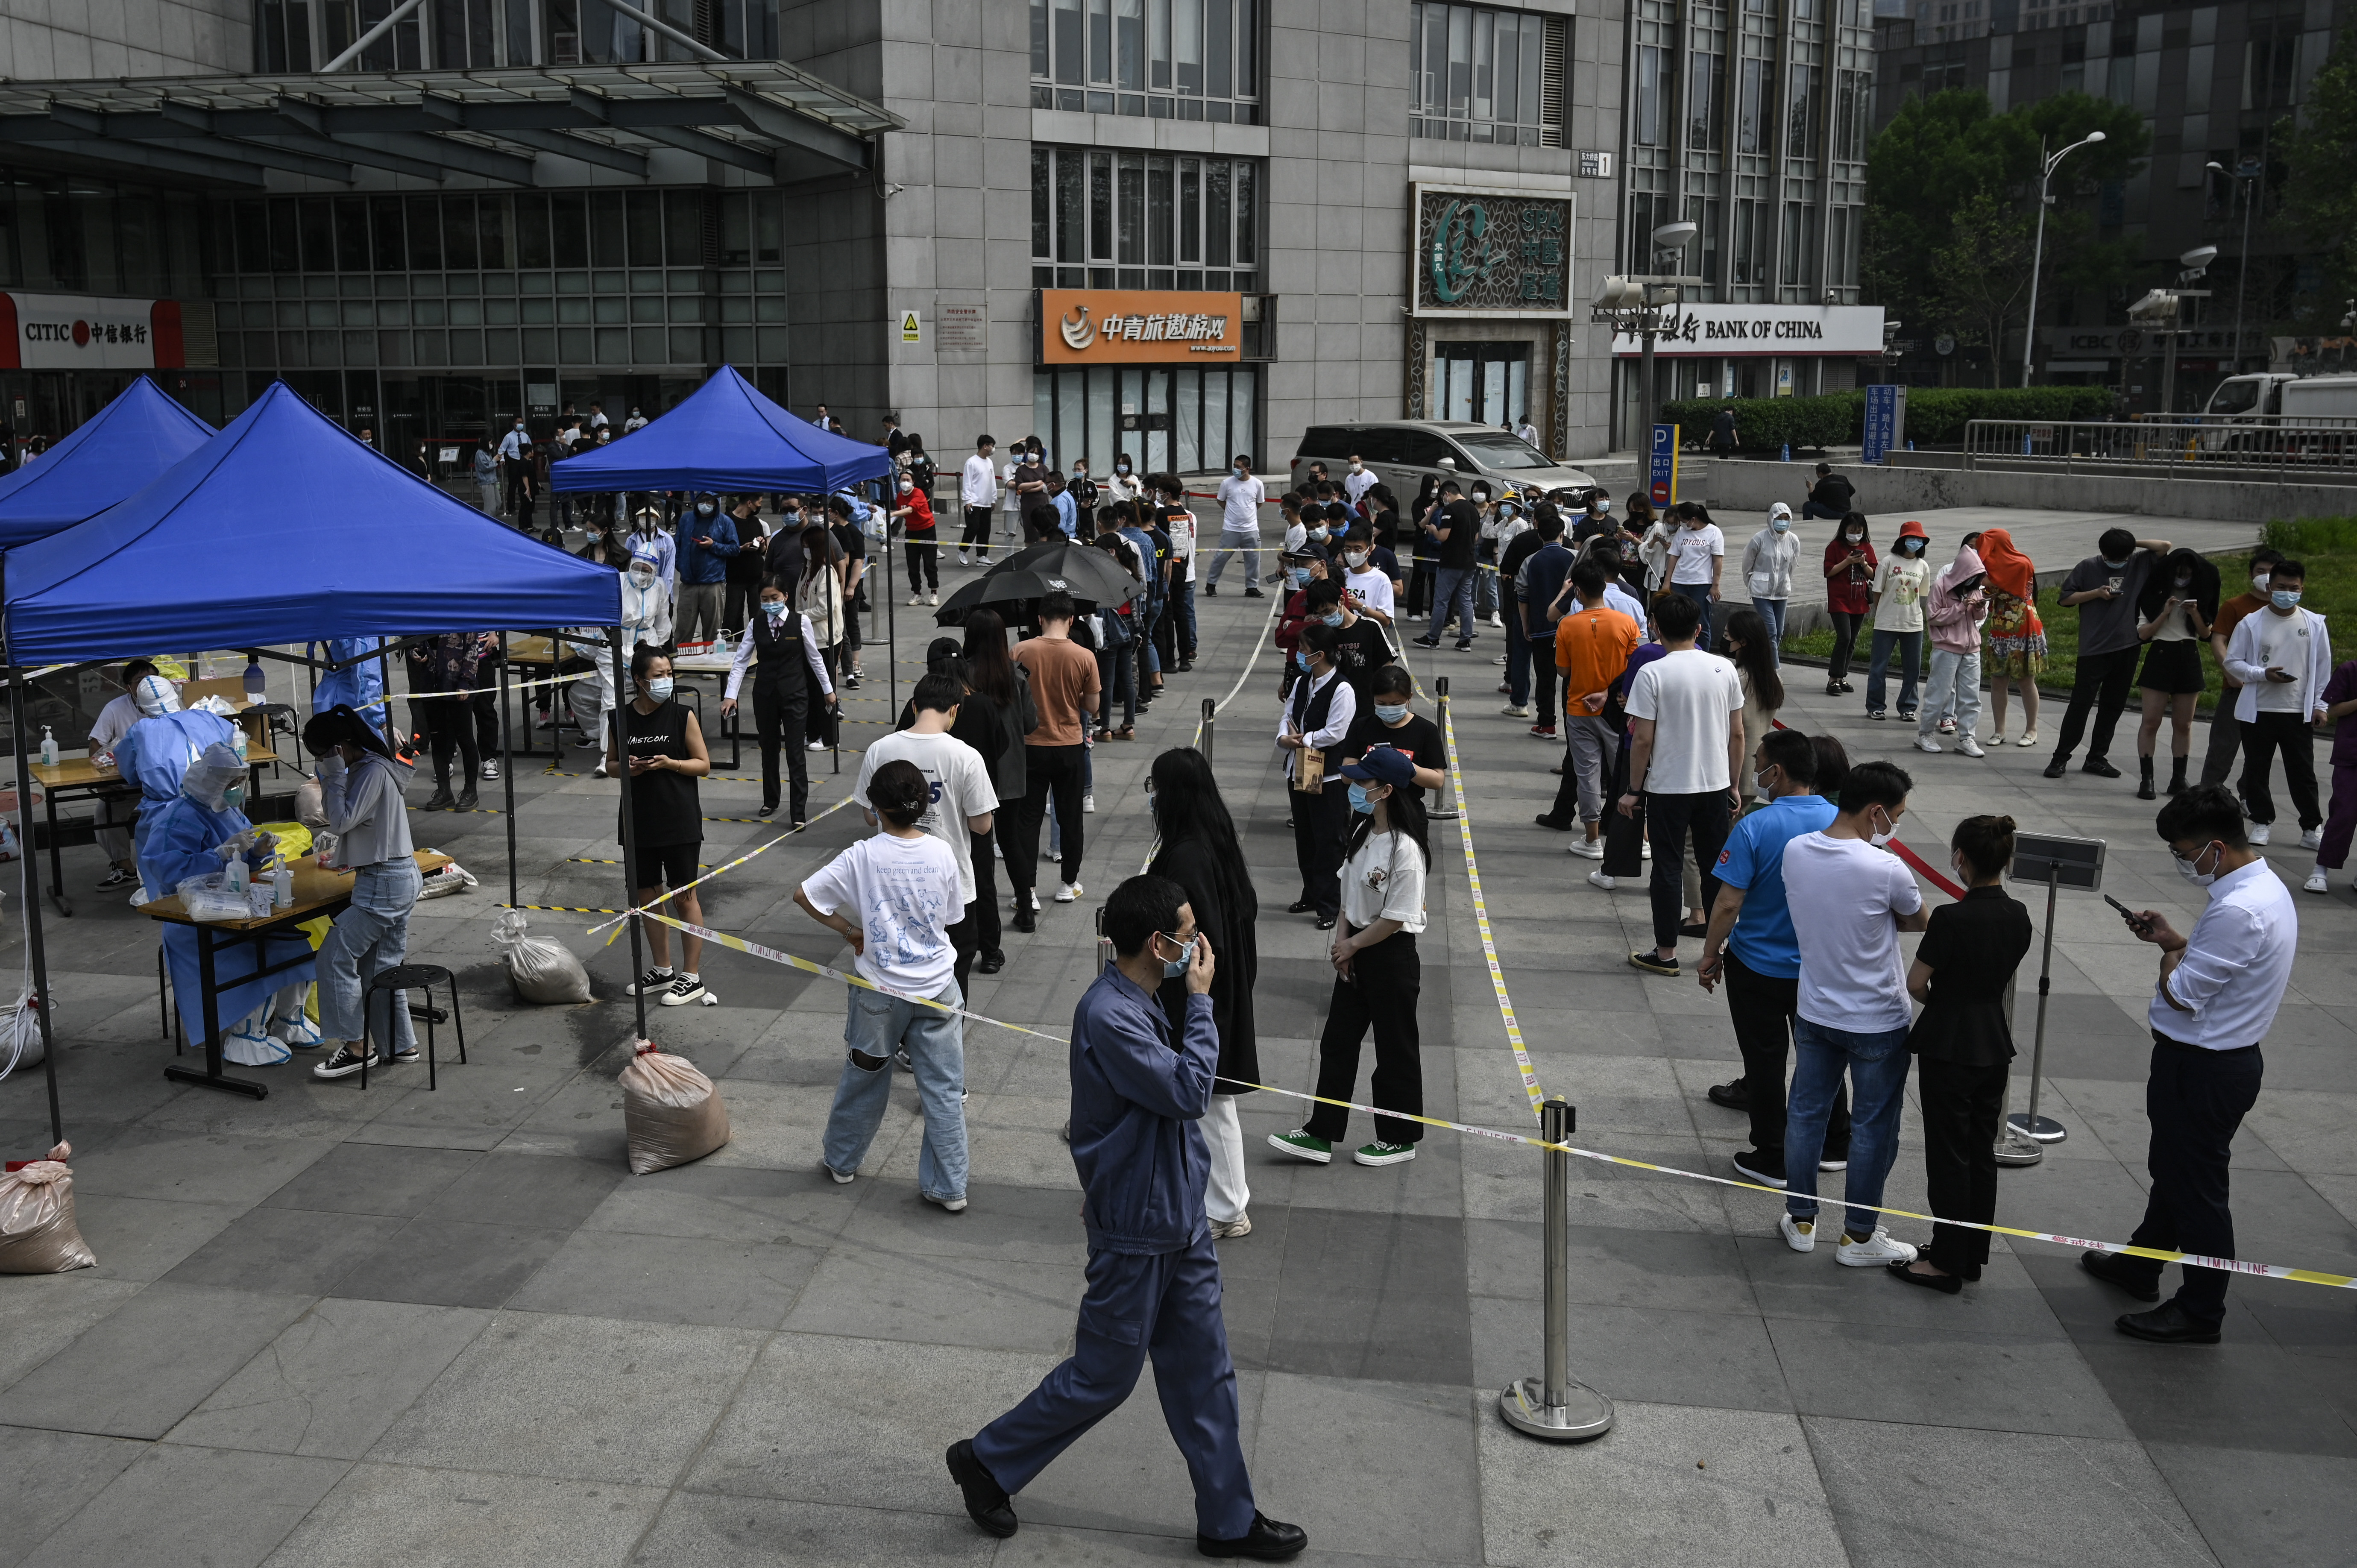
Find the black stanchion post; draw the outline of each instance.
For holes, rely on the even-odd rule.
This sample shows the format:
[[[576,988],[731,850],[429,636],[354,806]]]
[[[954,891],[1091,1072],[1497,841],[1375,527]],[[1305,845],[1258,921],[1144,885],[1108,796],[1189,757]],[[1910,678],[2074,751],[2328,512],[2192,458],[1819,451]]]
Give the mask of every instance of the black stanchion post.
[[[1571,1379],[1568,1367],[1568,1263],[1567,1233],[1570,1155],[1562,1148],[1577,1126],[1575,1111],[1558,1097],[1545,1101],[1542,1109],[1542,1137],[1551,1147],[1543,1151],[1543,1258],[1544,1366],[1542,1378],[1519,1378],[1500,1393],[1501,1413],[1509,1424],[1528,1434],[1549,1441],[1581,1441],[1602,1435],[1614,1423],[1614,1409],[1609,1400]]]
[[[500,632],[500,691],[501,770],[506,824],[511,907],[520,901],[517,861],[514,785],[511,728],[511,703],[510,667],[508,660],[508,632]]]
[[[1201,703],[1201,736],[1199,748],[1208,764],[1213,762],[1217,702],[1206,697]]]
[[[623,869],[625,886],[624,908],[632,912],[627,917],[630,935],[632,979],[635,993],[637,1039],[647,1039],[646,989],[640,983],[646,972],[632,873],[635,868],[635,827],[632,813],[632,788],[628,745],[627,705],[630,701],[628,662],[623,629],[618,625],[612,630],[611,661],[617,698],[614,718],[614,746],[618,766],[614,773],[619,784]]]
[[[1459,813],[1450,784],[1453,769],[1443,777],[1441,797],[1449,802],[1445,808],[1437,805],[1427,813],[1433,821],[1458,821]],[[1437,722],[1444,736],[1448,736],[1449,677],[1445,676],[1436,677]],[[1452,746],[1448,760],[1453,765],[1457,761]]]

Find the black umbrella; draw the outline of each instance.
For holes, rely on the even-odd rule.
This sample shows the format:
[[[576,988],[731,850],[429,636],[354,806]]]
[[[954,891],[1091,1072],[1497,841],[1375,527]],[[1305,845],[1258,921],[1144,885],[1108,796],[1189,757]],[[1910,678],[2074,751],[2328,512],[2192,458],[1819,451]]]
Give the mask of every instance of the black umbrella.
[[[994,564],[983,577],[962,585],[934,614],[938,625],[961,626],[971,610],[985,606],[1000,608],[1011,624],[1025,624],[1035,618],[1038,602],[1053,591],[1068,592],[1082,614],[1125,603],[1143,590],[1145,585],[1132,577],[1111,555],[1096,548],[1060,540],[1034,544]]]

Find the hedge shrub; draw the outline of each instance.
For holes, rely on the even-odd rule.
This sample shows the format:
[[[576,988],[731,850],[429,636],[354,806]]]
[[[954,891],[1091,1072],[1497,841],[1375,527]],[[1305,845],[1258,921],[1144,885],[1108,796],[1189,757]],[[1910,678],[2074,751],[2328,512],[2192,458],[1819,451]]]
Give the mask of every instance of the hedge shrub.
[[[1907,436],[1919,442],[1962,442],[1968,419],[2093,420],[2111,413],[2115,394],[2106,387],[1971,388],[1920,388],[1908,391]],[[1862,390],[1818,396],[1733,400],[1738,434],[1745,451],[1775,450],[1788,443],[1797,451],[1859,442],[1862,436],[1865,397]],[[1685,398],[1663,404],[1660,418],[1679,425],[1681,445],[1705,446],[1723,400]]]

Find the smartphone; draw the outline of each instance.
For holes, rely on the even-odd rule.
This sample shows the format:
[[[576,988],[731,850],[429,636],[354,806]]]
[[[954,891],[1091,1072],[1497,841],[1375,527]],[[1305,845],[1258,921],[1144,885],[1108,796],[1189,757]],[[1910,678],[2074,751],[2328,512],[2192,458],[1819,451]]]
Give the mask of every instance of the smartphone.
[[[2104,894],[2104,901],[2117,911],[2130,927],[2140,934],[2149,930],[2149,925],[2141,916],[2110,895]]]

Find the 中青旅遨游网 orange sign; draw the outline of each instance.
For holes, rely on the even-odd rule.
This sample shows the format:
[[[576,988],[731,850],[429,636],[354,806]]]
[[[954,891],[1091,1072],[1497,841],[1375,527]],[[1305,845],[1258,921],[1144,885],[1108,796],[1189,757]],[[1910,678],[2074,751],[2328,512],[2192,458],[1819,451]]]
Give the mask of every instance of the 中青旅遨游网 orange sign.
[[[1114,289],[1046,289],[1039,291],[1040,362],[1044,364],[1175,362],[1233,360],[1240,357],[1243,322],[1242,295],[1234,292],[1123,290]]]

